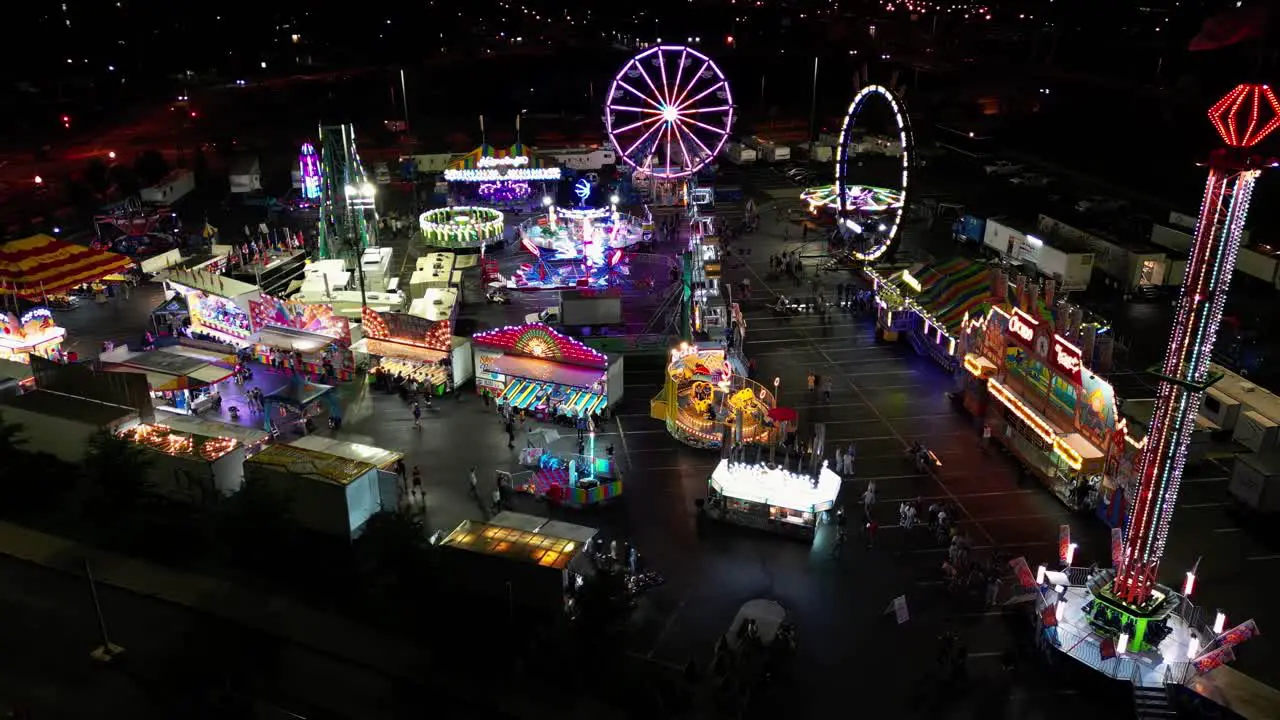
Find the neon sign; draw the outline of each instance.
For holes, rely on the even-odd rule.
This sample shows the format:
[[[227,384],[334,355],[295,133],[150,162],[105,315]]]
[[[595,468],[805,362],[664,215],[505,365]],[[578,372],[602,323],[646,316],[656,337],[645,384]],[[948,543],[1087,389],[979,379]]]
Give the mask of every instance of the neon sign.
[[[47,319],[52,321],[53,317],[52,311],[45,307],[37,307],[28,311],[22,315],[19,321],[19,325],[26,325],[34,321]]]
[[[1025,344],[1030,345],[1035,337],[1035,330],[1039,323],[1020,309],[1015,308],[1008,322],[1008,329],[1014,336]]]
[[[449,169],[444,172],[445,181],[456,182],[491,182],[503,180],[524,181],[549,181],[561,179],[561,171],[560,167],[544,168],[515,167],[505,171],[494,168]]]
[[[510,156],[506,157],[482,157],[477,161],[477,166],[481,168],[508,167],[514,167],[527,166],[529,163],[529,156]]]
[[[585,204],[588,197],[590,196],[592,187],[590,181],[584,178],[579,180],[575,185],[573,190],[575,195],[577,196],[581,204]]]
[[[299,165],[303,196],[307,199],[318,199],[321,194],[321,171],[318,156],[313,145],[309,143],[304,143],[299,156]]]
[[[1082,359],[1080,350],[1060,337],[1055,335],[1050,357],[1051,363],[1056,370],[1077,385],[1081,384]]]
[[[699,346],[682,343],[680,346],[671,350],[671,363],[675,363],[690,356],[695,355],[699,352]]]

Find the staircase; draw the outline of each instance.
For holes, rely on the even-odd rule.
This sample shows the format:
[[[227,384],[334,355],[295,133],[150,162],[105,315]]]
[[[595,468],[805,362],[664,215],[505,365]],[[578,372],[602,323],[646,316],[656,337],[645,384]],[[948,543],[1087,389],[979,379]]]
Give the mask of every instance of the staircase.
[[[1134,685],[1134,694],[1135,716],[1137,720],[1155,720],[1163,718],[1177,718],[1176,712],[1170,707],[1167,689],[1162,685],[1158,687],[1145,687]]]

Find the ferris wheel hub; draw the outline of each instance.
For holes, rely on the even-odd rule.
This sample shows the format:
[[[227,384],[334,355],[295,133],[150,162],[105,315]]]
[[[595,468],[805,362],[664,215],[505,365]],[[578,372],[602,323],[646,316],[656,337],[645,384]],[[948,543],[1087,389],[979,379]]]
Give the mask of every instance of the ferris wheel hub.
[[[671,123],[676,122],[679,117],[678,109],[669,105],[663,108],[663,117],[666,122]]]

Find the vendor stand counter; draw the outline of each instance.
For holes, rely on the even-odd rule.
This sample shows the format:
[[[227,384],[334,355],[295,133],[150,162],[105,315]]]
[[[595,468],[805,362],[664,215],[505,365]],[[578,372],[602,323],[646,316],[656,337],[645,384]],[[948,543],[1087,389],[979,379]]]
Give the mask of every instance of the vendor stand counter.
[[[711,491],[710,514],[714,517],[745,526],[811,539],[814,535],[820,513],[833,508],[841,486],[841,478],[824,465],[817,478],[788,471],[777,465],[733,463],[724,458],[713,472],[709,482]]]
[[[254,359],[269,366],[273,357],[277,357],[284,353],[298,352],[302,355],[303,370],[312,375],[322,375],[324,354],[330,347],[336,347],[337,351],[331,361],[338,379],[342,381],[351,380],[354,370],[349,351],[342,347],[338,340],[326,335],[286,327],[268,326],[263,328],[252,338]],[[286,366],[291,367],[293,362],[289,361]]]

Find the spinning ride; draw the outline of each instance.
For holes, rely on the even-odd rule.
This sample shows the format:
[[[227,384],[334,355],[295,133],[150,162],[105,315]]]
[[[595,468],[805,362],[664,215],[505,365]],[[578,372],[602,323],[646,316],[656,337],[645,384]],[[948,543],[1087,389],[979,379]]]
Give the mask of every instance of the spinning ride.
[[[897,239],[910,186],[910,173],[914,166],[915,148],[909,120],[900,97],[891,89],[882,85],[869,85],[858,92],[848,108],[842,127],[835,166],[835,194],[838,229],[848,245],[850,256],[857,261],[870,262],[881,258]],[[855,170],[862,162],[857,159],[859,152],[856,123],[869,102],[886,102],[892,114],[897,137],[896,153],[901,160],[901,185],[896,208],[868,209],[863,200],[866,188],[851,181]]]
[[[685,46],[661,45],[643,51],[628,61],[613,79],[605,109],[606,129],[620,159],[633,170],[635,180],[645,187],[651,199],[670,198],[678,202],[683,196],[683,179],[699,171],[713,159],[727,140],[734,118],[732,97],[729,85],[721,70],[706,55]]]
[[[586,261],[598,266],[606,264],[608,251],[626,249],[644,240],[644,220],[619,211],[615,195],[609,207],[593,208],[582,206],[565,209],[548,203],[546,214],[533,217],[522,224],[519,229],[521,241],[551,253],[542,253],[550,260],[571,260]]]
[[[903,193],[899,190],[851,184],[848,188],[849,195],[847,202],[849,206],[868,216],[882,215],[890,219],[903,208]],[[804,189],[800,196],[807,205],[811,213],[818,216],[828,215],[834,218],[839,211],[840,204],[835,184]]]
[[[768,413],[777,405],[773,393],[761,385],[747,378],[746,371],[738,360],[720,348],[700,348],[695,345],[683,344],[671,351],[665,389],[652,405],[651,413],[656,419],[665,420],[671,436],[692,447],[717,448],[722,446],[726,429],[730,432],[731,440],[740,444],[766,443],[774,428]]]
[[[490,208],[465,206],[430,209],[419,216],[419,225],[427,246],[457,249],[472,249],[499,242],[504,236],[504,213]]]

